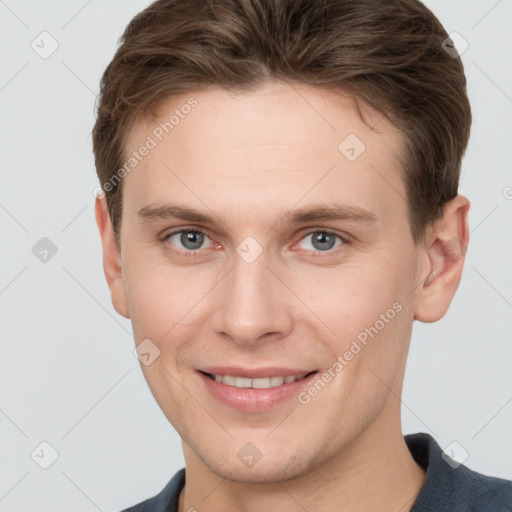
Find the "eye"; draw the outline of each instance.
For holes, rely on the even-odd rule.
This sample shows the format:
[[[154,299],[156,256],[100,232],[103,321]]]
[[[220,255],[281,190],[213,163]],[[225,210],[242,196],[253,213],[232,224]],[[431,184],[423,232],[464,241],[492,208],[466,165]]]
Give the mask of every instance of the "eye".
[[[301,239],[301,242],[306,241],[306,246],[301,248],[308,250],[311,250],[315,252],[324,252],[329,251],[335,247],[339,247],[347,242],[344,238],[337,234],[328,230],[318,230],[309,233]],[[339,243],[336,242],[338,238]]]
[[[161,239],[164,241],[169,241],[171,245],[179,249],[171,249],[175,252],[188,256],[197,256],[201,255],[201,250],[207,248],[203,246],[206,240],[211,240],[207,235],[200,231],[193,229],[180,229],[182,230],[172,232],[166,235]],[[318,253],[325,252],[333,252],[332,249],[348,243],[346,239],[340,235],[329,230],[322,229],[307,233],[300,241],[303,245],[301,249]]]
[[[205,234],[196,230],[186,229],[166,234],[163,239],[165,241],[170,241],[172,245],[177,246],[179,250],[176,252],[199,252],[198,249],[202,249],[202,246],[206,239],[210,240]]]

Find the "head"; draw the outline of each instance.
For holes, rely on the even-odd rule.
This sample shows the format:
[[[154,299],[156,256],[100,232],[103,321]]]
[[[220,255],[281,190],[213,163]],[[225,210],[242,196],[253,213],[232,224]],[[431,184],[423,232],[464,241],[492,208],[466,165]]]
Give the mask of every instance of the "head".
[[[116,311],[132,321],[136,344],[151,347],[151,364],[140,364],[155,399],[183,439],[185,452],[222,476],[245,482],[301,475],[372,433],[399,430],[401,385],[414,320],[433,322],[445,315],[460,280],[468,238],[467,217],[469,202],[457,193],[461,161],[468,141],[471,119],[462,64],[442,48],[448,35],[434,15],[416,0],[306,1],[205,1],[199,10],[195,0],[158,0],[134,18],[124,32],[119,49],[103,75],[93,142],[97,171],[104,193],[96,202],[96,215],[102,238],[105,272]],[[257,368],[282,367],[316,371],[310,386],[283,406],[245,413],[218,402],[207,390],[201,371],[214,366]],[[244,467],[238,453],[249,442],[263,455],[255,467]]]

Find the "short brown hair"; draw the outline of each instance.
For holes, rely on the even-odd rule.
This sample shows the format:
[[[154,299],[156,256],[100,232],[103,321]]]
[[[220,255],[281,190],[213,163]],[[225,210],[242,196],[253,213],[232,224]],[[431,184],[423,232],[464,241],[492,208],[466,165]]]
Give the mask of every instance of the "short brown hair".
[[[271,80],[294,81],[334,91],[348,91],[356,100],[362,100],[385,115],[404,135],[404,151],[400,156],[407,195],[409,222],[414,242],[418,243],[423,237],[426,226],[442,215],[443,205],[457,195],[461,161],[468,142],[471,123],[471,110],[466,90],[466,81],[461,59],[445,51],[442,43],[449,37],[436,16],[418,0],[157,0],[133,18],[123,33],[118,50],[103,74],[93,135],[93,146],[97,173],[105,193],[114,230],[118,244],[122,209],[122,186],[104,187],[123,164],[124,144],[132,124],[143,115],[148,115],[163,100],[174,95],[188,93],[213,85],[240,91],[249,90]]]

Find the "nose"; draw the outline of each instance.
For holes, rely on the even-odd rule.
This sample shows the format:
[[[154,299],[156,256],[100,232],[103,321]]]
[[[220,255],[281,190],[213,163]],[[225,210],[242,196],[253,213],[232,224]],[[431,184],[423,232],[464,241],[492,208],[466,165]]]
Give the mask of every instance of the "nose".
[[[265,251],[256,260],[249,263],[235,253],[233,268],[222,281],[215,298],[218,305],[213,318],[213,327],[217,333],[230,339],[242,345],[253,345],[265,339],[286,337],[293,328],[294,319],[292,313],[293,307],[297,308],[293,294],[285,284],[286,280],[270,267],[270,262]]]

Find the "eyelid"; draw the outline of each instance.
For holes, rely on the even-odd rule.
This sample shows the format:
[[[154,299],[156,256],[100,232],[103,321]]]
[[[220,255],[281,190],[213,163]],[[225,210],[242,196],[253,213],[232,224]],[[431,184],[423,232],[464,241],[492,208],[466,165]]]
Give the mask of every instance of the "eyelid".
[[[304,228],[306,229],[300,237],[300,240],[311,234],[320,232],[321,233],[325,233],[337,236],[345,243],[349,243],[351,239],[349,235],[344,232],[340,232],[334,229],[322,227],[320,226],[313,228]]]

